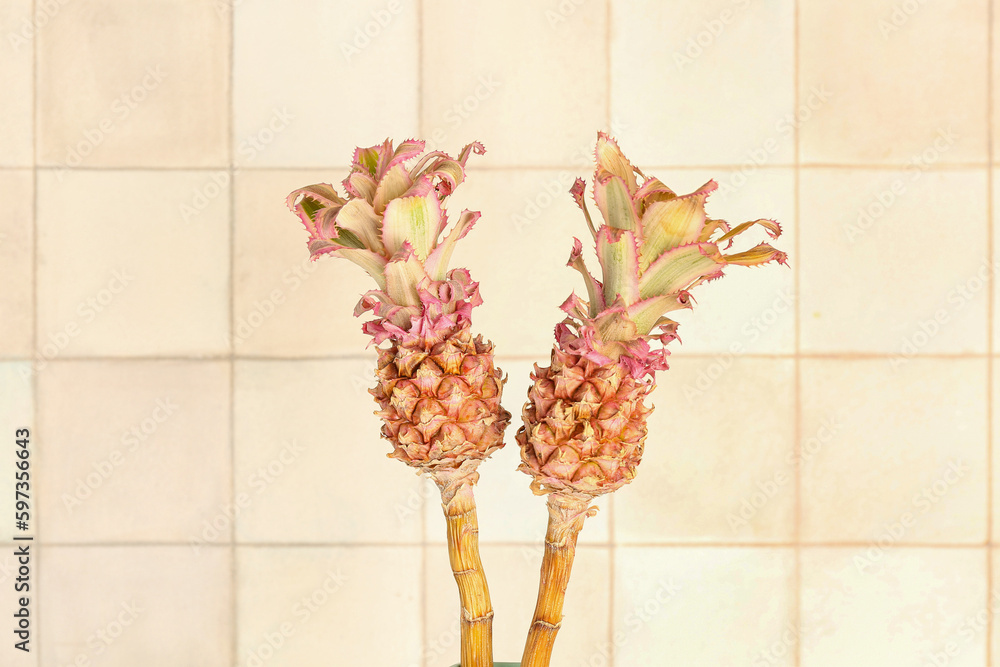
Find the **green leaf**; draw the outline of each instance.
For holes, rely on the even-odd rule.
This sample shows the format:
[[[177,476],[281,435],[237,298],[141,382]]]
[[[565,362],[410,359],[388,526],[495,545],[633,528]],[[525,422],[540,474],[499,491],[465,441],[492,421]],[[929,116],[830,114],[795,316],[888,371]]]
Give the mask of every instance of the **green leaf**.
[[[638,229],[639,221],[626,185],[620,177],[614,176],[609,176],[595,183],[594,190],[595,200],[608,226],[618,229],[634,231]]]
[[[674,294],[690,287],[695,283],[706,277],[719,273],[726,263],[715,245],[711,243],[694,243],[670,250],[659,257],[643,274],[639,282],[640,296],[644,299],[660,295]]]
[[[442,216],[440,204],[434,192],[424,196],[407,197],[392,199],[386,208],[383,218],[382,241],[388,253],[392,256],[401,249],[406,241],[411,245],[418,259],[425,260],[434,246],[437,237]]]
[[[638,259],[635,237],[632,232],[626,230],[616,233],[617,240],[613,240],[613,231],[606,227],[599,232],[597,242],[597,254],[603,270],[604,300],[606,304],[611,304],[620,296],[627,306],[639,300],[639,278]]]

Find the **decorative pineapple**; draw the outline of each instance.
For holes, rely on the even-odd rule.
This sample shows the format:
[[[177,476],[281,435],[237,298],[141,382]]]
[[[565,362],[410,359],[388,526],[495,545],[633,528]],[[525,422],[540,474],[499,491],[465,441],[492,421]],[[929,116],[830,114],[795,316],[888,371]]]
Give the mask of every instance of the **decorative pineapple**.
[[[567,264],[583,274],[588,296],[586,301],[572,294],[561,307],[569,316],[555,328],[556,341],[548,367],[535,366],[517,438],[522,454],[520,469],[532,476],[531,487],[536,494],[547,494],[550,516],[538,603],[522,661],[523,667],[547,667],[562,617],[562,603],[571,568],[577,536],[596,496],[614,491],[634,478],[643,450],[651,408],[643,400],[653,388],[655,371],[667,369],[665,345],[676,338],[677,323],[664,315],[673,310],[691,307],[690,288],[721,276],[727,265],[753,266],[774,261],[784,264],[787,256],[764,242],[744,252],[725,254],[736,237],[758,224],[774,239],[782,233],[779,224],[771,220],[756,220],[731,227],[724,221],[707,218],[704,203],[717,184],[712,180],[691,194],[679,196],[656,178],[648,178],[630,164],[611,137],[598,133],[593,195],[605,223],[596,229],[584,200],[585,182],[579,178],[571,189],[594,238],[603,279],[599,281],[589,273],[582,258],[582,244],[577,238]]]
[[[432,477],[440,489],[448,526],[449,552],[462,603],[462,666],[492,667],[492,607],[478,551],[478,527],[472,488],[478,478],[477,465],[503,444],[503,433],[511,417],[500,405],[504,376],[493,364],[493,344],[470,334],[471,310],[482,303],[476,283],[465,269],[447,269],[454,247],[481,215],[464,209],[450,229],[444,202],[465,177],[465,165],[470,154],[486,152],[479,142],[465,146],[456,160],[441,151],[431,151],[410,167],[405,166],[424,151],[424,141],[406,140],[395,149],[388,139],[384,144],[355,150],[351,172],[343,183],[348,195],[344,200],[330,184],[312,185],[290,193],[287,202],[309,231],[308,245],[313,260],[327,253],[359,264],[379,286],[363,295],[354,312],[357,317],[370,310],[376,316],[362,327],[377,343],[390,342],[378,352],[377,385],[371,392],[381,409],[382,434],[393,446],[392,456]]]

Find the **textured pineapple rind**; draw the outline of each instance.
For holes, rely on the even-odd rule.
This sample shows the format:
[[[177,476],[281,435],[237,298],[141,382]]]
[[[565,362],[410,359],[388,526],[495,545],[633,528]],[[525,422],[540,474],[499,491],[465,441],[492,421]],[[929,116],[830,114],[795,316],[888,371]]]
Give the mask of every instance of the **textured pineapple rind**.
[[[555,346],[552,352],[550,366],[542,367],[536,364],[527,400],[522,411],[523,425],[515,436],[521,448],[522,462],[518,469],[534,477],[530,487],[538,495],[552,492],[584,494],[594,496],[612,492],[633,479],[642,456],[647,430],[647,419],[653,408],[644,404],[644,398],[655,386],[651,378],[638,378],[622,363],[598,364],[577,353]]]
[[[384,422],[380,433],[394,446],[389,456],[426,471],[458,467],[468,460],[482,460],[503,446],[503,433],[512,416],[500,404],[505,376],[493,363],[493,344],[480,336],[472,337],[468,326],[462,326],[440,341],[432,343],[414,340],[392,340],[390,345],[379,350],[376,387],[370,391],[381,408],[375,412]]]

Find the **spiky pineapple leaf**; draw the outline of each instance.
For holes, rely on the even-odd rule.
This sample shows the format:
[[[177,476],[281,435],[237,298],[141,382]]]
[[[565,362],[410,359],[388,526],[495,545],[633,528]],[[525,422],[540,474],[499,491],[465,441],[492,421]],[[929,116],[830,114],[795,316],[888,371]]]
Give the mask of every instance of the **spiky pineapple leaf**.
[[[630,194],[625,183],[620,177],[611,175],[596,182],[594,188],[595,201],[608,226],[618,229],[637,231],[639,223],[638,217],[634,208]]]
[[[605,303],[603,295],[603,287],[601,283],[594,278],[587,268],[584,260],[582,256],[582,242],[578,239],[574,237],[574,244],[567,266],[571,267],[579,271],[583,277],[588,292],[589,306],[588,310],[590,317],[595,317],[597,313],[605,309]]]
[[[377,283],[381,289],[386,289],[386,278],[384,271],[388,261],[383,257],[367,249],[349,248],[340,248],[333,252],[339,256],[351,261],[358,265],[368,273]]]
[[[639,301],[639,277],[638,254],[635,236],[631,231],[625,230],[615,233],[609,227],[603,227],[598,234],[597,243],[597,254],[603,270],[604,300],[606,304],[612,303],[619,297],[623,299],[626,305]]]
[[[363,246],[380,254],[384,253],[384,247],[381,238],[380,221],[373,208],[365,199],[353,199],[340,209],[336,218],[336,224],[341,230],[341,236],[345,232],[349,232],[361,241]]]
[[[786,264],[787,260],[787,256],[785,252],[780,251],[765,243],[762,243],[747,251],[723,256],[727,263],[748,266],[753,266],[767,263],[771,261],[776,261],[781,264]]]
[[[637,330],[640,335],[648,334],[663,318],[662,317],[665,313],[684,308],[690,307],[690,301],[675,293],[656,296],[642,300],[628,307],[627,312],[630,319],[635,322]]]
[[[389,254],[395,254],[402,248],[404,243],[409,243],[419,260],[426,260],[438,236],[442,214],[439,201],[432,193],[424,196],[405,197],[394,199],[387,205],[383,218],[382,241]]]
[[[607,134],[599,131],[595,152],[598,171],[604,170],[622,179],[623,184],[627,186],[629,194],[637,191],[637,185],[634,168],[613,139]]]
[[[647,209],[642,219],[642,227],[645,237],[641,260],[644,268],[654,262],[662,253],[682,245],[697,241],[706,218],[704,205],[708,195],[716,187],[714,181],[710,181],[693,193],[686,195],[652,203]]]
[[[726,261],[713,243],[693,243],[675,248],[663,254],[645,270],[639,282],[641,298],[649,298],[654,296],[675,293],[685,289],[701,279],[719,274]]]
[[[397,304],[407,306],[419,306],[420,302],[417,286],[427,275],[422,264],[414,255],[408,244],[402,250],[405,255],[403,258],[390,260],[384,268],[385,280],[385,290],[391,300]]]
[[[454,249],[458,241],[464,237],[472,228],[481,215],[478,211],[463,210],[456,224],[449,230],[444,239],[430,254],[424,264],[428,275],[434,280],[443,280]]]

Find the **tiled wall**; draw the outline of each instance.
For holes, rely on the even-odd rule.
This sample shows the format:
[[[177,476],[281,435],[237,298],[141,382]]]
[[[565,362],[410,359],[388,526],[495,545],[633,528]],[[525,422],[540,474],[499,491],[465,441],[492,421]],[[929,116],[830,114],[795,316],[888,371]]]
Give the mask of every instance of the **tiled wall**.
[[[571,239],[585,227],[565,189],[587,166],[596,129],[609,127],[635,162],[681,191],[718,179],[709,212],[732,220],[777,217],[793,268],[732,269],[726,279],[698,289],[698,306],[684,317],[670,372],[661,375],[645,460],[635,482],[606,501],[584,530],[554,663],[565,667],[724,666],[872,667],[1000,665],[999,627],[991,619],[997,589],[992,462],[996,290],[993,283],[994,11],[988,0],[722,0],[663,2],[632,0],[372,0],[0,0],[0,453],[0,540],[12,539],[13,428],[33,427],[37,511],[33,652],[16,654],[3,639],[0,664],[16,667],[87,665],[134,667],[365,665],[445,667],[457,660],[457,603],[445,556],[442,521],[431,488],[385,454],[369,395],[373,354],[350,311],[369,281],[346,261],[307,262],[304,232],[282,201],[298,185],[342,179],[354,145],[419,135],[450,152],[477,138],[488,146],[451,204],[482,210],[483,219],[454,258],[472,269],[486,299],[474,326],[494,341],[509,380],[504,403],[518,414],[532,361],[547,359],[558,304],[579,284],[564,264]],[[545,518],[510,445],[485,465],[479,491],[484,559],[494,587],[497,659],[517,660],[533,604]],[[8,543],[0,557],[0,617],[13,613],[14,560]]]

